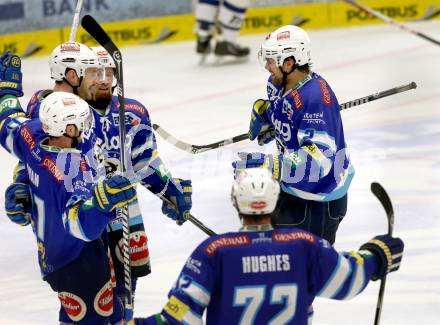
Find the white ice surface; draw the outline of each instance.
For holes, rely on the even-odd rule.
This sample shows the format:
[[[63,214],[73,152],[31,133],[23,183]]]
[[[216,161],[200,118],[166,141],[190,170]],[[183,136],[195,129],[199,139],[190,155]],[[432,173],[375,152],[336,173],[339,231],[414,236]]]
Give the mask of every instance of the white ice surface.
[[[440,110],[440,48],[408,33],[386,25],[372,27],[309,31],[312,42],[313,69],[327,79],[342,102],[414,81],[419,85],[417,89],[347,110],[342,113],[346,136],[356,170],[356,174],[350,190],[348,212],[338,231],[336,248],[345,250],[356,249],[372,236],[387,232],[386,217],[380,204],[369,191],[371,181],[380,181],[388,191],[393,201],[396,215],[395,233],[405,240],[405,253],[400,271],[388,276],[381,324],[440,324],[440,154]],[[193,41],[128,48],[123,49],[126,96],[138,99],[148,107],[152,120],[182,140],[197,144],[209,143],[247,131],[250,109],[254,100],[265,96],[266,73],[259,68],[254,54],[247,63],[198,66]],[[4,198],[0,195],[0,325],[57,324],[58,298],[40,278],[37,262],[36,245],[30,228],[21,228],[9,222],[3,210]],[[182,152],[159,139],[159,152],[175,176],[192,179],[194,190],[192,214],[218,233],[238,229],[239,222],[229,200],[232,171],[231,162],[239,150],[258,150],[257,146],[247,141],[195,156]],[[160,213],[160,201],[144,189],[139,189],[139,195],[148,234],[153,273],[139,281],[136,297],[135,315],[144,316],[160,311],[166,300],[166,294],[192,250],[206,235],[188,222],[180,228]],[[359,296],[345,302],[316,299],[314,324],[373,324],[379,285],[376,281]],[[46,58],[30,58],[23,61],[25,95],[23,104],[36,89],[52,88]],[[0,150],[1,167],[0,194],[9,185],[15,161],[4,150]],[[411,23],[414,27],[440,40],[440,22]],[[255,53],[264,35],[240,38]]]

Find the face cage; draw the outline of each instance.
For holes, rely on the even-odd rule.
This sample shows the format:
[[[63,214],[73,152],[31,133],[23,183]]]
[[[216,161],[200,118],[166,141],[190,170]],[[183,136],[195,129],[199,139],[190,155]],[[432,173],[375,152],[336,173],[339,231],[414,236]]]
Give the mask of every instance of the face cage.
[[[276,67],[281,68],[285,59],[293,55],[288,55],[281,53],[278,52],[280,51],[273,51],[260,49],[258,53],[258,59],[260,67],[264,70],[267,71],[266,67],[266,63],[270,64],[268,65],[275,64]],[[268,63],[267,60],[271,59],[275,61],[272,63]],[[268,52],[273,52],[270,54],[266,53]]]

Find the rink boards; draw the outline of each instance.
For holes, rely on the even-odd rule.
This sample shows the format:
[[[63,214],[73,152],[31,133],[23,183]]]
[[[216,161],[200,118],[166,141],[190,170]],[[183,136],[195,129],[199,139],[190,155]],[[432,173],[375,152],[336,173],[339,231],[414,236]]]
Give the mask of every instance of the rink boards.
[[[267,33],[283,25],[294,24],[307,29],[327,28],[379,24],[384,22],[361,11],[341,1],[322,3],[312,3],[267,7],[250,8],[247,13],[243,28],[241,32],[243,35]],[[194,39],[194,28],[195,20],[192,14],[179,15],[130,20],[109,22],[101,24],[118,46],[145,45],[160,42],[170,42]],[[43,30],[23,33],[0,35],[0,49],[2,53],[9,50],[22,56],[47,55],[58,44],[67,41],[70,31],[70,25],[59,29]],[[411,21],[435,19],[440,19],[440,0],[388,0],[385,5],[382,0],[368,0],[359,2],[370,7],[398,21]],[[90,45],[95,45],[94,40],[80,27],[75,40]]]

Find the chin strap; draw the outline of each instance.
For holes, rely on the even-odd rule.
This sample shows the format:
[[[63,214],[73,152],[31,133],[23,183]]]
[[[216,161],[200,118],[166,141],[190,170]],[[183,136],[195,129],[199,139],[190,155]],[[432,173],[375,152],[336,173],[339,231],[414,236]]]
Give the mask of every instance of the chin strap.
[[[83,77],[80,77],[79,80],[79,84],[76,86],[72,85],[66,78],[63,78],[63,81],[67,83],[71,88],[72,86],[73,93],[76,95],[78,95],[78,89],[81,85],[83,80]]]
[[[63,136],[64,136],[71,139],[72,140],[71,145],[72,148],[77,148],[79,143],[78,138],[80,138],[82,133],[81,131],[77,137],[72,137],[70,136],[66,133],[63,134]]]
[[[287,77],[296,70],[297,67],[296,63],[295,63],[290,72],[285,72],[280,66],[280,69],[283,75],[282,84],[282,86],[285,90],[287,83]]]

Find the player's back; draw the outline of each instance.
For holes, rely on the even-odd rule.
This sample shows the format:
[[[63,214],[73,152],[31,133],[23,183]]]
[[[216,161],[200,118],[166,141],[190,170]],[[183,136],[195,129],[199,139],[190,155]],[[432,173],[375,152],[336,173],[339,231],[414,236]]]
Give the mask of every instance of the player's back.
[[[77,195],[81,193],[89,194],[91,184],[85,182],[82,174],[79,170],[80,165],[84,166],[81,153],[75,149],[62,149],[45,145],[41,143],[47,135],[42,132],[41,123],[38,119],[33,119],[24,124],[20,130],[23,145],[16,144],[16,150],[23,152],[21,156],[29,177],[29,183],[32,195],[32,216],[34,232],[37,238],[39,261],[43,277],[67,264],[79,255],[84,242],[76,238],[66,231],[64,224],[66,205],[73,192]]]
[[[306,232],[292,229],[280,230],[260,232],[245,232],[225,234],[208,244],[204,249],[205,253],[212,256],[216,272],[216,285],[211,294],[211,300],[208,307],[207,324],[307,324],[307,310],[313,299],[313,295],[309,289],[311,273],[310,268],[314,247],[317,243],[317,238]]]

